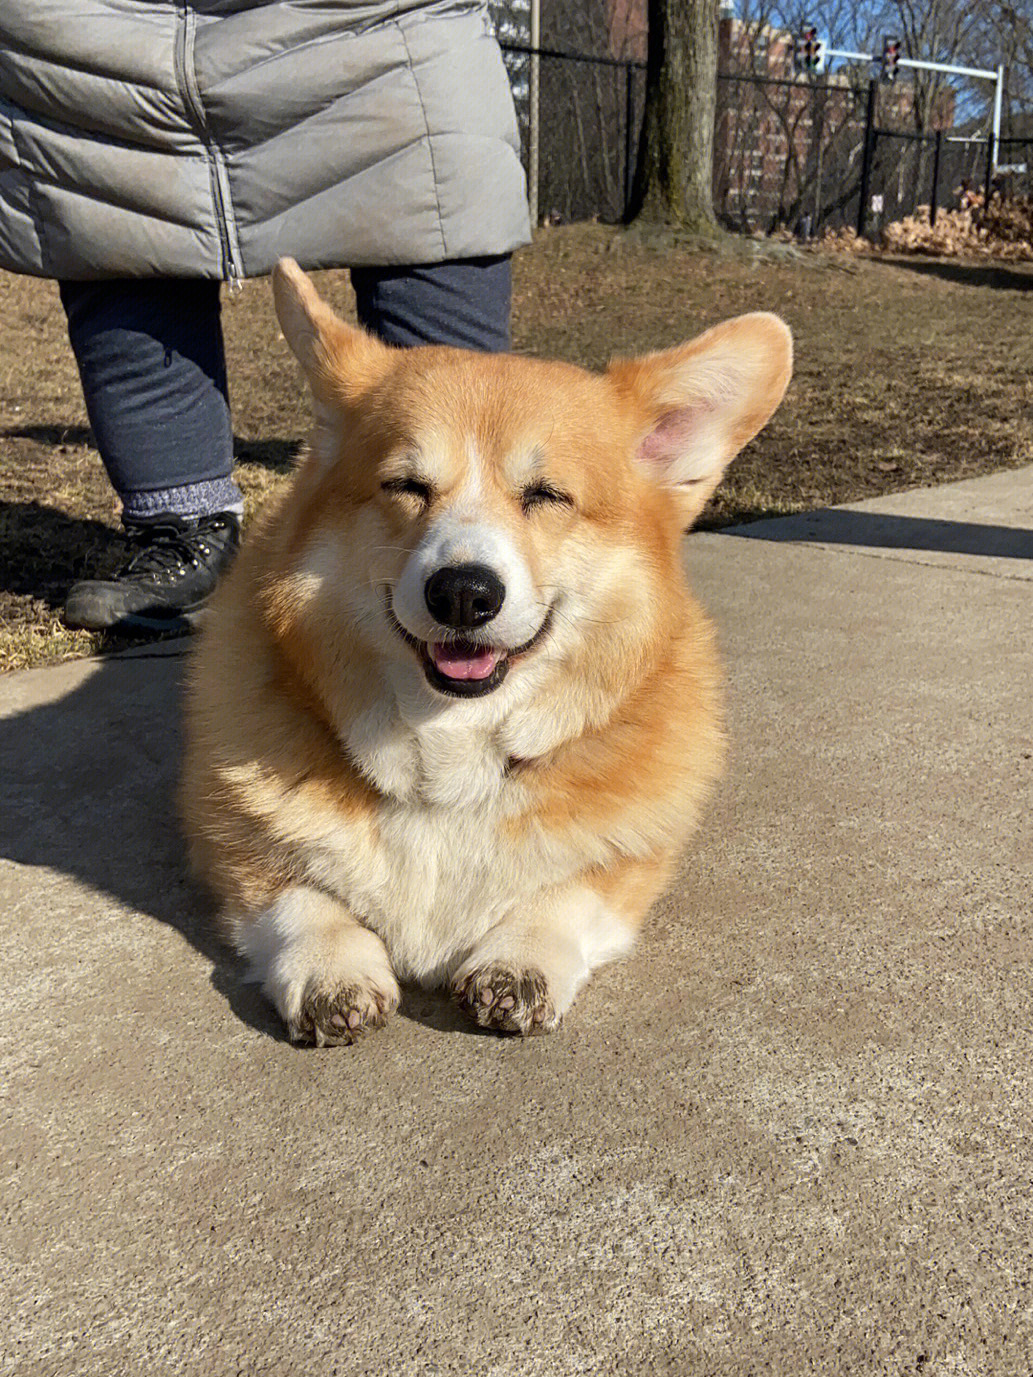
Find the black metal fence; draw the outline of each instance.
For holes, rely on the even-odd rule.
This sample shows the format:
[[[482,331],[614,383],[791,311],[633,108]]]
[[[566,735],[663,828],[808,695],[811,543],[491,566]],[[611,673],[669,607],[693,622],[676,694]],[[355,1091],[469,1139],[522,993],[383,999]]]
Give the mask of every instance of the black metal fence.
[[[714,197],[716,214],[723,223],[746,232],[766,232],[787,228],[804,235],[852,221],[857,213],[865,124],[865,91],[847,83],[829,84],[750,74],[719,74],[715,135]]]
[[[905,89],[842,76],[810,81],[757,74],[720,73],[715,125],[714,198],[716,214],[726,226],[746,232],[790,231],[805,236],[850,224],[866,234],[925,205],[952,206],[965,186],[981,190],[988,184],[990,141],[945,131],[920,135],[914,132]],[[630,199],[644,107],[645,63],[547,48],[540,50],[539,209],[543,219],[561,222],[596,219],[615,224],[625,216]],[[525,152],[527,147],[530,47],[502,44],[514,89]],[[1012,161],[1033,169],[1033,140]]]
[[[872,129],[868,195],[859,207],[857,227],[860,233],[876,233],[882,226],[912,214],[921,206],[928,206],[934,223],[939,209],[957,207],[966,191],[986,193],[991,159],[989,138],[972,138],[941,131],[925,135],[896,130]]]
[[[1000,166],[995,180],[999,189],[1007,196],[1033,195],[1033,138],[1001,138],[998,162]]]
[[[645,63],[543,48],[538,50],[540,90],[539,175],[539,207],[542,218],[562,222],[596,219],[615,224],[624,217],[630,198],[644,108]],[[503,51],[515,96],[526,167],[527,163],[528,127],[528,95],[532,49],[523,45],[502,43]]]

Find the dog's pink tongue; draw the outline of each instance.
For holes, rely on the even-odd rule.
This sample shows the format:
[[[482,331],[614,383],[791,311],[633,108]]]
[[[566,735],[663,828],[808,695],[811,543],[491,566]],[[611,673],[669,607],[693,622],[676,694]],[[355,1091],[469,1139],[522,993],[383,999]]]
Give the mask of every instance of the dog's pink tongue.
[[[443,643],[432,643],[429,648],[430,657],[438,671],[449,678],[457,680],[484,680],[490,676],[503,656],[501,651],[488,647],[474,647]]]

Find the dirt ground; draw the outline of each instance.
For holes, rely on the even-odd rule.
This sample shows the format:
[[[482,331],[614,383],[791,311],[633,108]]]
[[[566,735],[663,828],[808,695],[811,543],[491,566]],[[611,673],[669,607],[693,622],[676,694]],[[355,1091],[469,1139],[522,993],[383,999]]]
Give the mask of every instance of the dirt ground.
[[[797,371],[785,404],[767,430],[739,457],[700,524],[715,526],[947,481],[1033,462],[1033,331],[1033,265],[964,264],[956,261],[869,259],[784,251],[773,257],[698,252],[643,243],[613,228],[586,226],[546,230],[515,261],[514,348],[600,367],[610,356],[671,345],[730,315],[756,309],[775,309],[791,324],[797,339]],[[117,505],[92,444],[54,283],[0,274],[0,554],[0,670],[45,663],[105,649],[104,638],[62,629],[59,612],[70,582],[118,558]],[[251,510],[286,481],[308,414],[295,369],[275,323],[267,281],[257,281],[226,298],[225,324],[241,483]],[[346,314],[352,310],[346,273],[320,274],[321,290]]]

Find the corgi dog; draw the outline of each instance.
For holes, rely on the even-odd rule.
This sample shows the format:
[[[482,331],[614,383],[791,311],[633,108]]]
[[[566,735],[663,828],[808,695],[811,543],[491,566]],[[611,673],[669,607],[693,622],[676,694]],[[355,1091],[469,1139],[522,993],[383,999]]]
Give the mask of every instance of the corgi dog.
[[[391,348],[337,318],[293,260],[282,260],[272,280],[279,322],[312,392],[316,427],[288,495],[260,521],[213,600],[193,657],[187,699],[183,810],[195,868],[220,902],[222,932],[249,964],[295,1041],[348,1045],[385,1022],[400,1002],[399,981],[448,987],[466,1015],[481,1027],[528,1036],[556,1029],[591,970],[626,951],[672,873],[722,761],[720,677],[710,624],[687,590],[679,544],[731,460],[777,408],[791,375],[791,333],[775,315],[757,313],[726,322],[682,346],[612,363],[601,375],[571,365],[441,347]]]

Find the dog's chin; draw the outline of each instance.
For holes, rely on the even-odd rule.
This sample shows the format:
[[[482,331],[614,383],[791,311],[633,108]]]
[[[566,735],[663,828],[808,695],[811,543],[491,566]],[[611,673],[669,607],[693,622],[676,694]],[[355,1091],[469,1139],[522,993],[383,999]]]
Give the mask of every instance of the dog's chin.
[[[513,660],[529,653],[545,638],[551,627],[554,610],[550,608],[538,631],[523,645],[511,650],[479,642],[468,642],[461,639],[430,643],[422,641],[411,633],[400,623],[389,604],[388,613],[394,629],[416,654],[428,685],[436,692],[449,697],[469,699],[487,696],[496,691],[505,680]]]

